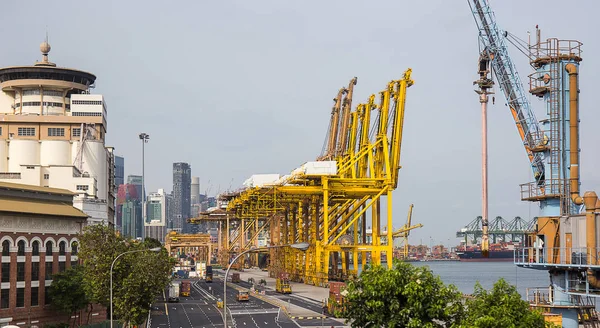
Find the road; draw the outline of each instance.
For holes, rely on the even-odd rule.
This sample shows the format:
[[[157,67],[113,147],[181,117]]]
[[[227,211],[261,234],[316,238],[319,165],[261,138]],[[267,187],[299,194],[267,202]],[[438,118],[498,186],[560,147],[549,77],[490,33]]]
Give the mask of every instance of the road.
[[[216,278],[214,283],[207,283],[203,281],[194,281],[190,297],[181,297],[179,303],[167,303],[162,299],[157,299],[151,313],[150,328],[199,328],[224,327],[222,319],[222,313],[216,305],[217,298],[222,297],[223,293],[222,279]],[[289,319],[275,306],[253,297],[247,302],[237,302],[236,298],[237,292],[232,288],[227,289],[227,305],[233,319],[230,323],[229,327],[260,328],[264,327],[283,328],[296,328],[301,326]]]

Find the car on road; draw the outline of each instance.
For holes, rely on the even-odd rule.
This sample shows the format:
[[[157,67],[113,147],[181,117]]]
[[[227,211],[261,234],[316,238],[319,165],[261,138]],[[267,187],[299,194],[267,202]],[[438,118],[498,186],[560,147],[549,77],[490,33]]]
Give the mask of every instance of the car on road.
[[[237,301],[240,302],[245,301],[249,301],[249,293],[246,291],[239,291],[237,297]]]

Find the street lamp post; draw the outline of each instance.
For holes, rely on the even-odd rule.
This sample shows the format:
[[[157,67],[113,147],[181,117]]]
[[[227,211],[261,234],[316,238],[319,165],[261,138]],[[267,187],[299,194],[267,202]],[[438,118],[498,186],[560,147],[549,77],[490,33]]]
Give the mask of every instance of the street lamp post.
[[[306,251],[310,246],[307,242],[298,243],[285,245],[280,245],[268,246],[256,248],[252,248],[241,253],[237,255],[229,265],[225,273],[223,284],[224,291],[223,302],[223,322],[226,328],[227,326],[226,322],[227,316],[226,317],[227,308],[226,301],[227,281],[227,277],[230,270],[232,266],[236,261],[237,259],[246,254],[252,252],[257,252],[273,248],[277,248],[290,247],[298,249],[302,251]]]
[[[114,259],[111,265],[110,270],[110,328],[113,328],[113,273],[112,275],[114,265],[119,258],[124,255],[127,254],[146,251],[159,252],[161,249],[161,247],[155,247],[157,248],[146,249],[127,251],[120,254]]]
[[[143,227],[146,221],[146,214],[147,208],[146,210],[145,181],[145,143],[148,143],[149,137],[149,135],[145,133],[140,133],[139,136],[140,140],[142,140],[142,212],[143,210],[142,217],[143,221],[142,223],[142,227]],[[142,232],[142,235],[144,235],[144,232]]]

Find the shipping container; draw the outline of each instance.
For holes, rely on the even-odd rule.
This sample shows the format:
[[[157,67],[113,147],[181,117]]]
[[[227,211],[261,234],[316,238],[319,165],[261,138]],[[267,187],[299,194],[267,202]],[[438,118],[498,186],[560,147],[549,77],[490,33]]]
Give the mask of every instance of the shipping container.
[[[235,283],[239,283],[240,281],[240,274],[238,273],[233,273],[232,276],[232,282]]]
[[[185,297],[189,297],[191,292],[191,283],[188,281],[182,281],[181,284],[180,291],[180,295]]]

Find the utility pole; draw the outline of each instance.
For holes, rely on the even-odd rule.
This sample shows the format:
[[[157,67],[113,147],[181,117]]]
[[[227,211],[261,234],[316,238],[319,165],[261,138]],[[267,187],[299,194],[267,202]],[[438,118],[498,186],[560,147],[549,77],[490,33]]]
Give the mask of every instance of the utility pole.
[[[480,88],[474,91],[479,95],[479,99],[481,104],[482,126],[482,240],[481,245],[482,255],[487,258],[489,254],[488,216],[488,166],[487,143],[487,112],[488,94],[493,94],[493,92],[488,90],[493,87],[494,83],[488,76],[491,72],[490,67],[490,63],[493,58],[493,54],[489,54],[484,50],[480,55],[478,68],[479,80],[472,82]]]
[[[142,221],[143,219],[142,226],[142,236],[146,237],[145,236],[145,229],[144,229],[146,221],[146,213],[147,211],[146,206],[145,183],[145,143],[147,143],[149,139],[149,135],[145,133],[141,133],[140,132],[139,137],[142,142]]]

